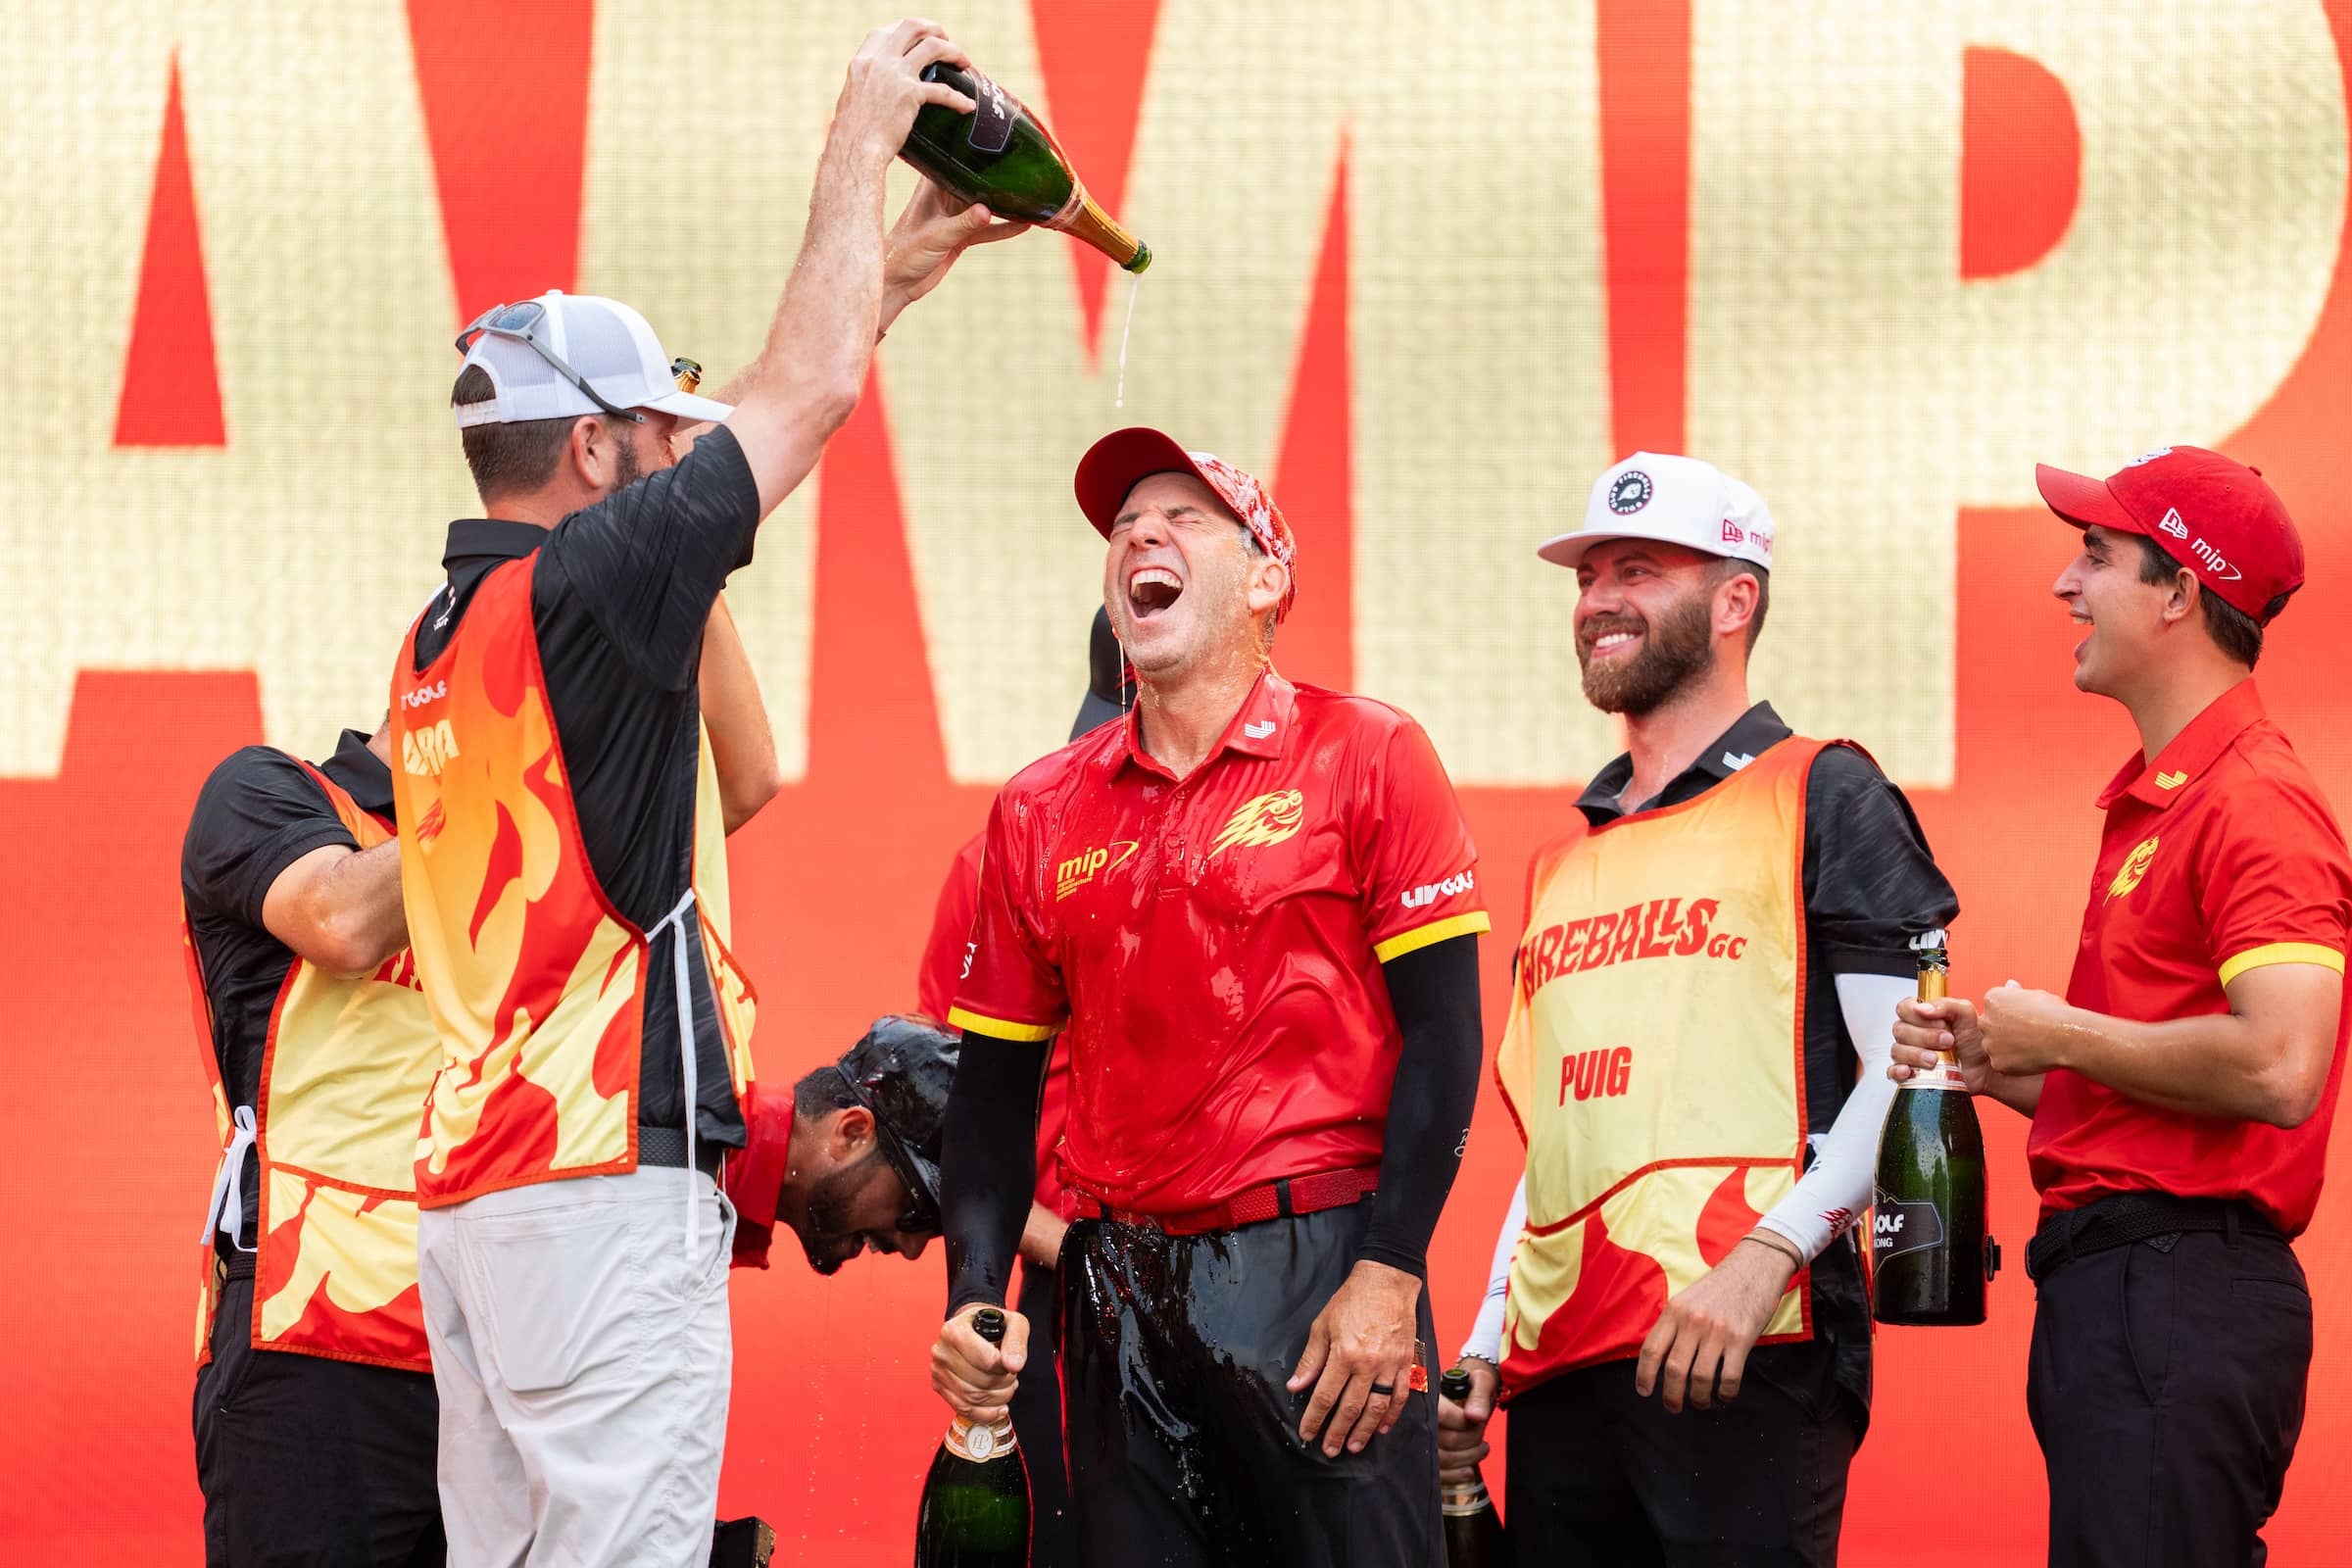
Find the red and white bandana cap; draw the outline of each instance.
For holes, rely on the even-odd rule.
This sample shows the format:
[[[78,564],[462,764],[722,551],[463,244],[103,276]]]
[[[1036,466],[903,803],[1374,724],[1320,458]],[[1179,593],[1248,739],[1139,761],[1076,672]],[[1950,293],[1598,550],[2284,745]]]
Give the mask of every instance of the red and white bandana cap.
[[[1276,610],[1277,621],[1288,617],[1298,594],[1297,540],[1279,508],[1257,478],[1209,453],[1189,451],[1163,432],[1148,427],[1127,427],[1101,438],[1086,452],[1076,470],[1074,488],[1081,512],[1106,539],[1130,492],[1139,481],[1158,472],[1190,472],[1204,482],[1250,533],[1263,553],[1288,568],[1291,580]]]

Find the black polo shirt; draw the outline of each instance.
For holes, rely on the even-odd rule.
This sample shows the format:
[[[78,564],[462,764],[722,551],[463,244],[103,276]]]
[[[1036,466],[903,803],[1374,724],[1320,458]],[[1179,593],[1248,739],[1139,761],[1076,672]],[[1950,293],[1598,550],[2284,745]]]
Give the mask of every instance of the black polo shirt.
[[[1903,795],[1865,755],[1849,746],[1827,747],[1808,774],[1801,871],[1808,962],[1804,1006],[1805,1089],[1812,1135],[1826,1134],[1855,1084],[1857,1061],[1834,984],[1838,972],[1909,977],[1917,973],[1911,939],[1955,920],[1959,905]],[[1703,794],[1792,734],[1768,703],[1755,704],[1654,798],[1628,811],[1618,800],[1634,773],[1630,754],[1621,756],[1597,772],[1576,804],[1593,826],[1687,802]],[[1834,1343],[1837,1378],[1867,1404],[1870,1389],[1870,1315],[1851,1231],[1824,1252],[1813,1268],[1815,1331]]]
[[[451,523],[443,560],[448,578],[417,626],[416,669],[426,667],[446,648],[482,582],[497,568],[537,554],[531,609],[548,694],[590,866],[612,906],[642,931],[657,925],[683,897],[691,881],[700,736],[699,666],[704,629],[728,575],[751,561],[760,514],[757,484],[734,437],[722,427],[705,434],[683,460],[562,519],[553,529],[505,519],[464,519]],[[673,926],[655,939],[646,971],[639,1102],[642,1125],[684,1127],[670,947]],[[689,923],[701,1141],[739,1147],[746,1137],[701,950],[699,923]]]
[[[318,783],[292,756],[265,746],[248,746],[232,754],[215,768],[202,786],[182,844],[182,901],[213,1016],[212,1052],[231,1107],[256,1104],[270,1016],[296,956],[266,928],[263,905],[272,883],[293,861],[326,845],[360,848]],[[387,764],[368,750],[368,734],[345,729],[334,754],[318,768],[361,807],[389,824],[393,821],[392,780]],[[258,1156],[247,1152],[240,1241],[255,1246],[259,1196]]]

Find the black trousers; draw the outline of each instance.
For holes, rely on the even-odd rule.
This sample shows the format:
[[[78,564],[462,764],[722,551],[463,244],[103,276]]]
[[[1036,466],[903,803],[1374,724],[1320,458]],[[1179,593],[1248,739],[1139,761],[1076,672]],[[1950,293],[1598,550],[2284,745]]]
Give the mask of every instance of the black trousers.
[[[205,1498],[204,1527],[207,1568],[423,1568],[444,1563],[446,1550],[436,1487],[437,1402],[431,1375],[279,1351],[256,1351],[250,1345],[253,1279],[233,1276],[223,1287],[211,1338],[212,1360],[198,1371],[192,1409],[198,1476]]]
[[[1032,1510],[1031,1568],[1078,1568],[1082,1562],[1066,1469],[1063,1442],[1061,1391],[1057,1362],[1060,1293],[1058,1272],[1022,1260],[1016,1307],[1029,1323],[1028,1356],[1010,1406],[1016,1440],[1023,1451],[1030,1484]]]
[[[1397,1426],[1357,1452],[1328,1458],[1297,1436],[1311,1391],[1292,1396],[1284,1386],[1304,1349],[1312,1321],[1348,1276],[1369,1216],[1361,1204],[1185,1239],[1114,1222],[1081,1220],[1070,1228],[1062,1252],[1065,1406],[1071,1478],[1085,1562],[1104,1568],[1430,1568],[1445,1561],[1437,1477],[1434,1394],[1409,1394]],[[1424,1348],[1435,1341],[1424,1290],[1417,1331]]]
[[[1734,1401],[1668,1414],[1655,1394],[1644,1399],[1634,1392],[1635,1360],[1611,1361],[1562,1374],[1519,1396],[1508,1405],[1506,1518],[1517,1560],[1549,1568],[1760,1568],[1836,1563],[1850,1460],[1859,1441],[1863,1414],[1859,1400],[1834,1378],[1832,1346],[1815,1342],[1758,1348],[1748,1358],[1740,1395]]]
[[[2062,1568],[2232,1568],[2268,1560],[2259,1532],[2278,1504],[2303,1419],[2312,1339],[2312,1304],[2293,1250],[2278,1238],[2193,1232],[2162,1236],[2079,1256],[2039,1280],[2028,1382],[2028,1408],[2045,1458],[2049,1487],[2049,1562]]]

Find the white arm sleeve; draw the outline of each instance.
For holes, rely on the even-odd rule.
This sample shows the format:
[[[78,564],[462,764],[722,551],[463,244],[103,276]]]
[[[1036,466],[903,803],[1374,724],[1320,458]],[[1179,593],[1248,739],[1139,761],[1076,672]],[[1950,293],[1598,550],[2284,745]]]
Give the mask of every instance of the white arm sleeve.
[[[1856,1221],[1872,1200],[1880,1138],[1897,1086],[1888,1076],[1896,1003],[1917,995],[1915,980],[1883,975],[1838,973],[1834,978],[1846,1030],[1860,1059],[1860,1076],[1829,1132],[1813,1137],[1816,1159],[1788,1196],[1761,1218],[1758,1226],[1795,1245],[1809,1261]]]
[[[1487,1291],[1472,1331],[1459,1353],[1464,1357],[1475,1356],[1498,1367],[1509,1273],[1517,1244],[1526,1222],[1526,1181],[1524,1174],[1515,1189],[1496,1240]]]

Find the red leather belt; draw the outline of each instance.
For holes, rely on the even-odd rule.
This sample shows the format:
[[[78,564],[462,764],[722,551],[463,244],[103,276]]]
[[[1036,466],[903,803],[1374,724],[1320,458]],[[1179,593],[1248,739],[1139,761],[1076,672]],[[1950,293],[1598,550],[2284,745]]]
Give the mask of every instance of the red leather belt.
[[[1233,1229],[1280,1217],[1295,1217],[1351,1204],[1377,1190],[1378,1166],[1365,1166],[1281,1179],[1244,1191],[1213,1206],[1166,1214],[1147,1213],[1116,1207],[1082,1190],[1070,1189],[1079,1218],[1112,1219],[1121,1223],[1156,1229],[1171,1235],[1186,1236]]]

